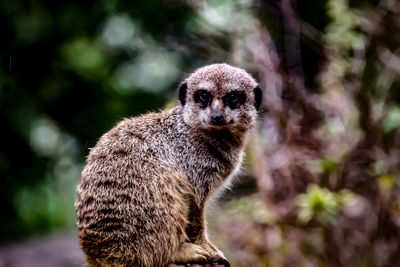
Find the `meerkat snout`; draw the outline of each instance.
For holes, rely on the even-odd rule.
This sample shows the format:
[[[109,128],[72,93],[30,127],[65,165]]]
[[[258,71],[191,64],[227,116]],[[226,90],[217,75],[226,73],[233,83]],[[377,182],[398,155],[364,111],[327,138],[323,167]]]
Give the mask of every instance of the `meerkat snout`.
[[[226,125],[226,121],[225,119],[226,117],[224,109],[222,100],[220,99],[214,99],[210,106],[210,111],[209,120],[211,125],[216,126],[221,126]]]

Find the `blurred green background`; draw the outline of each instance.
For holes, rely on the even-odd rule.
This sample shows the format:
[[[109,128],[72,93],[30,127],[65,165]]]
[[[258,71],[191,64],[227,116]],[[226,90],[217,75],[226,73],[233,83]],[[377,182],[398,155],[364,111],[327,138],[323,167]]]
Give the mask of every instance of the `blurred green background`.
[[[197,67],[212,63],[226,62],[246,69],[258,79],[264,92],[264,101],[257,131],[248,149],[241,180],[213,210],[210,222],[212,236],[235,266],[397,266],[400,262],[400,89],[400,3],[395,0],[334,0],[320,1],[270,0],[162,0],[140,1],[107,0],[91,1],[22,1],[0,0],[0,25],[2,40],[0,44],[0,114],[2,141],[0,148],[0,242],[4,244],[13,240],[63,229],[75,229],[75,191],[86,156],[101,135],[123,118],[161,109],[176,100],[175,91],[181,79]]]

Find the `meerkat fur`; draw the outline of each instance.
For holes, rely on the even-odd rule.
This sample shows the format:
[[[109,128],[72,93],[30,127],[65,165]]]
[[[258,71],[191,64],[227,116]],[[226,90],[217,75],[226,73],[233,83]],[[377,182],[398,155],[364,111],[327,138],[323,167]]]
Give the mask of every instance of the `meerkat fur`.
[[[90,150],[77,192],[78,197],[75,205],[78,223],[80,244],[87,257],[88,266],[164,266],[172,262],[190,263],[220,262],[229,265],[221,251],[207,239],[204,218],[204,208],[209,199],[220,187],[240,166],[245,145],[254,126],[262,95],[257,83],[245,70],[225,64],[213,64],[198,69],[182,82],[179,88],[179,105],[161,112],[125,119],[101,137],[95,147]]]

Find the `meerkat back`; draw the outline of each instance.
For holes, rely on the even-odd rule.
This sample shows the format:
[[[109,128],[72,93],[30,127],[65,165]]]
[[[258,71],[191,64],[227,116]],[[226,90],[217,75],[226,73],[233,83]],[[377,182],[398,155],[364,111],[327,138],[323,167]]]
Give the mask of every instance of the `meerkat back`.
[[[179,88],[180,105],[159,113],[151,113],[141,116],[124,120],[100,138],[95,147],[90,150],[78,189],[78,196],[75,206],[77,212],[80,244],[87,257],[88,266],[162,266],[172,262],[188,263],[219,262],[229,265],[224,256],[207,238],[204,220],[204,207],[210,197],[239,166],[243,152],[249,133],[254,126],[256,114],[261,102],[261,91],[252,77],[243,70],[226,64],[215,64],[198,69],[185,80]]]

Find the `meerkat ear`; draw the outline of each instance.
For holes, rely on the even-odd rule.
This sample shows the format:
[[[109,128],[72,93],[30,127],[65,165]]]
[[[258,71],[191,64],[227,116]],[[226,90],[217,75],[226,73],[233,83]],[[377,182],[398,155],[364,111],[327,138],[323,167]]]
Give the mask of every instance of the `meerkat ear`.
[[[187,90],[187,86],[186,82],[184,82],[180,85],[179,90],[179,100],[183,107],[184,104],[185,106],[186,100]]]
[[[259,110],[261,105],[262,99],[262,92],[259,86],[258,85],[255,89],[254,87],[253,93],[254,91],[254,101],[255,99],[254,105],[257,111],[258,110]]]

